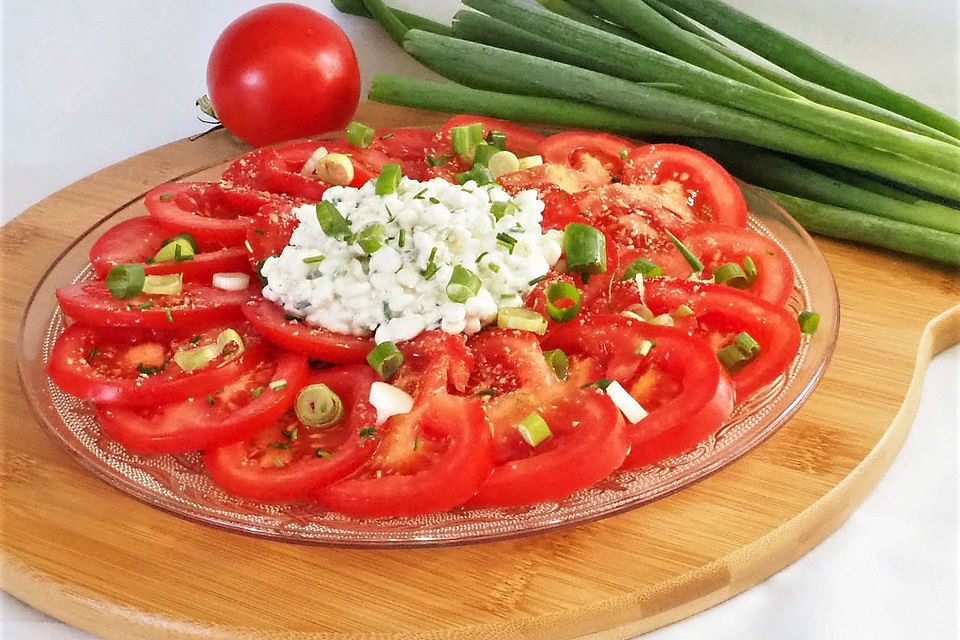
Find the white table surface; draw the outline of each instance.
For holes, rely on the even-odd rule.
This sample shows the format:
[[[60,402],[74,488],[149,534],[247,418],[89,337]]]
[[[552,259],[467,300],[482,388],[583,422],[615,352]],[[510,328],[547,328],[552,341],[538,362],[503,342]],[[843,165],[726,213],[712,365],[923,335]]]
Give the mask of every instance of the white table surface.
[[[0,0],[2,127],[1,223],[7,221],[41,198],[102,167],[158,145],[203,130],[191,105],[204,91],[206,57],[217,35],[232,18],[261,2],[250,0],[171,0],[150,3],[127,0]],[[960,346],[933,359],[918,415],[905,447],[878,488],[836,533],[798,562],[743,594],[704,613],[646,636],[655,640],[735,638],[891,640],[905,638],[944,639],[958,637],[958,428],[960,424]],[[958,111],[958,3],[954,0],[731,0],[736,5],[905,92],[955,115]],[[366,89],[375,69],[430,78],[430,74],[398,51],[372,22],[339,14],[325,2],[311,4],[337,21],[355,43]],[[0,592],[0,637],[10,640],[78,640],[91,638]],[[396,4],[443,20],[458,8],[454,0],[395,0]]]

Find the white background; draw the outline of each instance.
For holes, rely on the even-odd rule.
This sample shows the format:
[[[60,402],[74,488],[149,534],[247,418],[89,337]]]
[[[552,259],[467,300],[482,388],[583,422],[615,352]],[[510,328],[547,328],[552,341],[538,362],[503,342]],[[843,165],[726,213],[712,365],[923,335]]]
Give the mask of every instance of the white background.
[[[2,29],[2,168],[0,221],[6,221],[41,198],[102,167],[158,145],[203,130],[191,105],[204,91],[205,60],[217,35],[235,16],[262,3],[251,0],[0,0]],[[656,640],[714,638],[841,639],[957,638],[957,445],[960,347],[933,360],[918,418],[902,453],[876,491],[840,530],[807,556],[763,584],[705,613],[647,636]],[[958,6],[955,0],[731,0],[733,4],[905,92],[955,116],[958,112]],[[356,46],[366,89],[375,70],[427,77],[431,75],[395,48],[372,22],[339,14],[324,1],[310,4],[339,22]],[[90,638],[0,593],[0,636],[11,640],[74,640]],[[449,18],[458,7],[457,1],[394,0],[396,4],[439,19]]]

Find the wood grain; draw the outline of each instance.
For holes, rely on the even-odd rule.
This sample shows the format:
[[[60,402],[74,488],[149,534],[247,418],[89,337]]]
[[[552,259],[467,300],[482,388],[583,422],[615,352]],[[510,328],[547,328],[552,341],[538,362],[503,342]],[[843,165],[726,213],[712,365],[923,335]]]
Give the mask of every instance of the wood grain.
[[[178,141],[100,171],[37,204],[0,230],[0,277],[3,301],[0,478],[0,585],[16,597],[75,626],[112,639],[417,639],[626,638],[685,617],[735,595],[792,562],[832,532],[873,488],[899,450],[915,412],[923,373],[930,356],[960,339],[960,276],[919,261],[829,240],[818,241],[836,276],[842,303],[841,329],[834,360],[818,390],[786,426],[747,456],[690,488],[642,508],[588,525],[536,537],[477,546],[426,550],[339,550],[283,544],[236,535],[184,521],[135,501],[86,473],[44,435],[20,391],[15,365],[15,341],[24,304],[43,271],[71,240],[98,219],[157,184],[240,153],[247,148],[221,131],[193,141]],[[379,105],[361,105],[360,119],[379,126],[439,123],[443,116]]]

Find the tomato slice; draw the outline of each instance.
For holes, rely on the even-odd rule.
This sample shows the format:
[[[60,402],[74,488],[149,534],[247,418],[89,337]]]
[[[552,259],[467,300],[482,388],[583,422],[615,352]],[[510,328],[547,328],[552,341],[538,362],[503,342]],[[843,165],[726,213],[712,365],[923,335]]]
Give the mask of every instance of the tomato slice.
[[[116,299],[102,280],[65,286],[58,289],[56,295],[62,311],[76,321],[95,326],[134,327],[157,329],[176,329],[222,323],[243,319],[241,305],[258,292],[258,288],[254,287],[239,291],[227,291],[191,282],[184,283],[182,293],[175,295],[155,295],[143,294],[127,299]]]
[[[624,164],[622,179],[625,184],[661,184],[669,182],[681,183],[685,196],[690,200],[699,220],[703,222],[715,222],[742,227],[746,226],[748,212],[746,203],[736,182],[726,170],[710,157],[692,148],[673,144],[659,144],[639,147],[632,150]]]
[[[243,247],[218,248],[201,245],[201,250],[190,260],[180,262],[172,261],[146,263],[147,259],[152,259],[161,248],[164,240],[173,234],[149,217],[143,216],[120,222],[104,233],[91,248],[90,259],[99,277],[104,278],[112,267],[122,264],[142,264],[147,275],[158,275],[182,273],[184,280],[210,283],[213,275],[222,272],[249,272],[246,252]]]
[[[466,114],[462,114],[453,117],[444,124],[442,131],[443,139],[450,140],[450,130],[455,127],[479,123],[483,125],[484,137],[492,130],[504,131],[506,135],[506,147],[519,157],[523,157],[537,154],[537,146],[546,138],[543,134],[509,121],[488,117]]]
[[[339,333],[316,327],[312,327],[292,318],[279,306],[267,299],[261,298],[252,301],[241,308],[247,319],[264,338],[282,347],[328,362],[343,364],[365,363],[367,354],[374,346],[373,339],[366,337]]]
[[[433,156],[436,162],[438,157],[445,154],[437,152],[442,146],[442,141],[437,132],[414,128],[398,128],[394,129],[381,129],[376,132],[375,138],[369,149],[383,154],[401,165],[403,175],[413,180],[424,180],[429,166],[427,159],[428,155]]]
[[[404,357],[404,365],[391,383],[414,397],[436,392],[462,392],[466,389],[474,364],[473,354],[467,349],[465,336],[461,335],[453,335],[440,330],[428,330],[411,339],[397,345]]]
[[[690,281],[659,278],[645,282],[646,303],[654,314],[672,312],[683,303],[695,311],[689,318],[694,321],[693,333],[703,338],[715,352],[732,342],[734,336],[746,331],[759,343],[761,350],[758,356],[742,369],[732,375],[738,400],[745,399],[781,376],[787,370],[799,351],[801,340],[801,333],[795,317],[781,307],[731,287]]]
[[[252,437],[207,452],[204,457],[205,465],[216,483],[232,494],[268,502],[289,501],[308,497],[318,489],[351,473],[366,461],[377,447],[375,439],[367,436],[365,429],[374,424],[376,412],[368,400],[370,385],[377,377],[369,367],[354,366],[331,368],[310,372],[306,384],[325,384],[341,398],[345,413],[337,424],[327,428],[310,427],[299,420],[293,410],[286,412],[270,426]]]
[[[581,388],[585,378],[573,372],[568,381],[561,381],[547,364],[535,336],[529,332],[492,330],[478,335],[469,343],[478,360],[472,387],[476,392],[496,391],[495,395],[487,398],[484,407],[492,426],[497,466],[470,504],[474,506],[506,506],[560,499],[576,491],[594,485],[621,465],[630,447],[629,438],[622,415],[605,395],[595,388]],[[534,411],[548,424],[551,435],[535,447],[523,440],[517,426]]]
[[[506,174],[497,178],[498,183],[509,193],[514,194],[527,189],[542,189],[549,186],[558,188],[568,193],[573,194],[583,191],[591,186],[584,174],[565,164],[541,164],[528,169]]]
[[[271,199],[261,192],[237,187],[229,189],[218,183],[196,182],[177,182],[158,186],[146,195],[144,203],[152,218],[172,233],[189,232],[197,241],[218,244],[225,246],[241,244],[245,238],[244,222],[238,216],[251,215]]]
[[[380,438],[376,451],[371,458],[352,475],[321,490],[316,496],[321,505],[329,509],[358,517],[388,517],[417,515],[447,510],[465,502],[478,490],[493,468],[493,451],[489,427],[478,399],[457,397],[440,392],[421,395],[411,413],[394,416],[377,430]]]
[[[620,316],[595,315],[559,328],[547,337],[543,348],[560,348],[569,354],[594,358],[602,365],[605,377],[619,382],[650,414],[634,425],[626,425],[631,442],[630,451],[623,464],[623,468],[634,468],[668,458],[688,450],[719,429],[733,409],[734,393],[731,381],[706,343],[675,328],[654,326]],[[637,356],[633,350],[643,339],[656,343],[647,356]]]
[[[787,302],[794,290],[794,270],[789,257],[775,241],[747,229],[718,224],[704,223],[693,227],[684,235],[683,242],[701,261],[705,267],[702,277],[710,278],[717,267],[729,263],[743,264],[744,258],[751,257],[757,269],[757,275],[753,283],[745,290],[777,306],[781,306]],[[668,274],[684,277],[689,273],[689,266],[677,274],[666,270]]]
[[[191,372],[184,371],[172,358],[178,350],[195,348],[215,342],[220,332],[228,327],[222,326],[189,332],[170,332],[99,327],[76,324],[69,327],[57,340],[48,362],[47,373],[64,391],[85,400],[129,406],[153,406],[215,391],[257,365],[262,359],[265,348],[263,342],[247,323],[235,327],[246,346],[241,354],[222,353],[207,365]]]
[[[264,260],[269,257],[279,255],[288,244],[293,233],[299,224],[299,220],[292,210],[305,203],[301,200],[278,200],[266,204],[251,216],[243,218],[246,236],[245,246],[250,267],[258,275]]]
[[[542,156],[545,163],[569,165],[587,176],[591,185],[609,184],[612,180],[621,181],[624,161],[628,153],[636,147],[631,140],[606,133],[585,131],[570,131],[552,135],[541,142],[537,149],[537,153]]]
[[[135,451],[154,453],[186,452],[220,446],[246,438],[275,422],[291,407],[298,391],[303,385],[309,371],[306,358],[301,355],[279,350],[268,354],[260,363],[212,393],[153,407],[130,407],[98,405],[98,420],[108,434],[124,446]],[[270,387],[271,383],[287,385],[275,390]]]

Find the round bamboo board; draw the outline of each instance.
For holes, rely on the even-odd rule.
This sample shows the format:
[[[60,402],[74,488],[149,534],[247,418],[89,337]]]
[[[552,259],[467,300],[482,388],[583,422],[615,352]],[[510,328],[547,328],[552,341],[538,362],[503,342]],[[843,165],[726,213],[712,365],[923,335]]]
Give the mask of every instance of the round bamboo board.
[[[76,236],[108,212],[137,199],[150,187],[242,153],[246,147],[221,131],[197,139],[171,143],[98,172],[43,200],[0,230],[0,278],[3,296],[0,461],[0,586],[18,598],[70,624],[111,639],[421,639],[626,638],[696,613],[755,585],[798,558],[836,529],[877,483],[901,447],[914,416],[925,367],[931,356],[960,339],[960,274],[916,260],[824,239],[818,241],[836,276],[842,304],[841,329],[833,362],[817,390],[794,418],[750,454],[692,487],[636,510],[587,525],[535,537],[476,546],[412,550],[346,550],[289,545],[237,535],[178,519],[126,496],[88,474],[42,432],[22,393],[14,364],[19,320],[28,297],[45,269]],[[357,117],[374,126],[429,125],[444,121],[441,115],[364,103]]]

